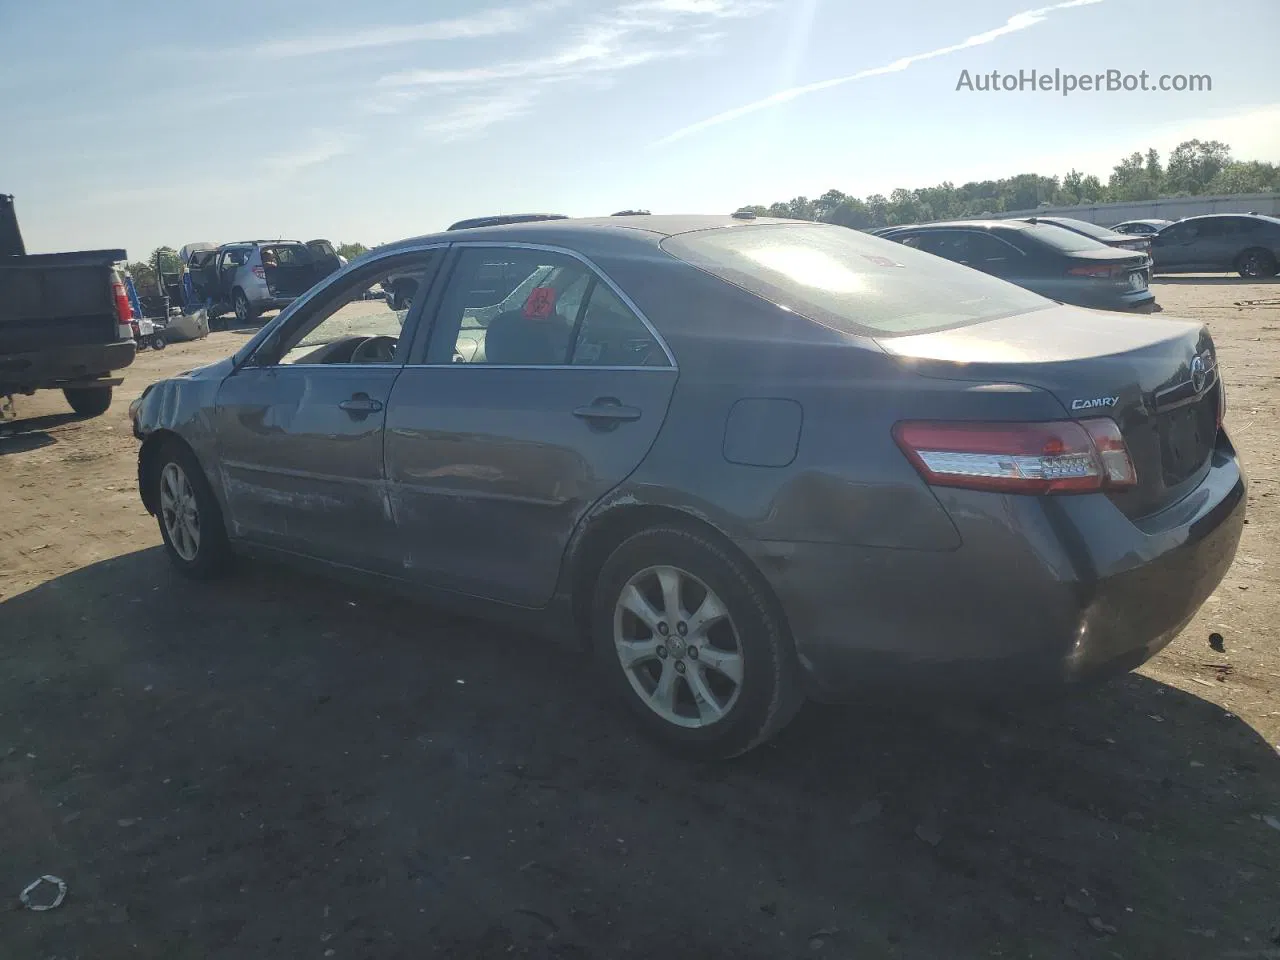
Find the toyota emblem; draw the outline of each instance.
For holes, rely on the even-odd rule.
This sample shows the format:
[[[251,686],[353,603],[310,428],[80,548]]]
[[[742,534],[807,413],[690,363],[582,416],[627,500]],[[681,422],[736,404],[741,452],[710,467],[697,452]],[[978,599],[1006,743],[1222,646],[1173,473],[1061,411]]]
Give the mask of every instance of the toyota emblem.
[[[1197,355],[1192,360],[1190,366],[1191,383],[1194,391],[1198,394],[1204,390],[1208,379],[1208,368],[1203,355]]]

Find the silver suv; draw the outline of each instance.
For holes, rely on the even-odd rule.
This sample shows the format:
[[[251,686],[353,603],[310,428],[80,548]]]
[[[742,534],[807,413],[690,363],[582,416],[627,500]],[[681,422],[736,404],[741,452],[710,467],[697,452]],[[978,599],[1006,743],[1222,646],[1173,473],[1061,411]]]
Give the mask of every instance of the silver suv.
[[[265,311],[283,308],[320,280],[341,268],[342,262],[329,240],[315,240],[306,242],[279,240],[275,241],[243,241],[216,246],[208,243],[187,244],[181,251],[194,304],[205,305],[211,322],[231,310],[241,324],[251,323]]]

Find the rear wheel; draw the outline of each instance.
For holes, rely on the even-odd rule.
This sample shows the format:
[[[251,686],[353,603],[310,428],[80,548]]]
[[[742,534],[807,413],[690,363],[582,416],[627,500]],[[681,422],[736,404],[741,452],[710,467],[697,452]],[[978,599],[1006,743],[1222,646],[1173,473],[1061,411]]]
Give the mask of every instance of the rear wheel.
[[[153,460],[153,488],[159,526],[169,559],[182,574],[197,579],[208,579],[223,572],[231,555],[219,505],[194,455],[181,443],[168,443]]]
[[[1237,260],[1237,271],[1241,277],[1253,279],[1263,279],[1275,276],[1277,272],[1277,262],[1275,257],[1270,251],[1263,248],[1254,248],[1243,252]]]
[[[233,307],[238,322],[242,324],[248,324],[253,322],[257,316],[257,312],[248,299],[245,293],[241,289],[236,289],[233,295]]]
[[[620,695],[648,733],[680,751],[703,757],[726,758],[741,754],[773,735],[791,719],[803,700],[797,660],[790,639],[766,587],[743,563],[706,535],[677,527],[663,527],[637,533],[619,546],[604,565],[595,589],[592,632],[596,655],[611,687]]]
[[[105,387],[79,388],[67,388],[63,390],[64,396],[74,412],[81,416],[90,417],[98,416],[106,412],[111,405],[113,393],[113,387]]]

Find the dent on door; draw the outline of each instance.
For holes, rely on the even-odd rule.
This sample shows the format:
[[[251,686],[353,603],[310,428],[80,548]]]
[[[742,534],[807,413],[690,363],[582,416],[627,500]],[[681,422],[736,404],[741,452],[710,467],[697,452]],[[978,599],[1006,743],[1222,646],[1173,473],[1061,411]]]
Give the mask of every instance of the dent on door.
[[[401,564],[406,574],[431,585],[532,607],[545,603],[553,591],[565,547],[582,515],[600,498],[632,472],[647,453],[663,421],[675,378],[674,368],[629,372],[599,368],[499,369],[460,364],[455,367],[407,368],[395,387],[388,411],[385,455],[390,496],[400,539]]]
[[[385,403],[399,368],[335,365],[321,368],[283,366],[266,370],[246,370],[226,380],[219,395],[217,418],[223,479],[234,535],[367,569],[383,569],[391,539],[382,468],[382,433]]]

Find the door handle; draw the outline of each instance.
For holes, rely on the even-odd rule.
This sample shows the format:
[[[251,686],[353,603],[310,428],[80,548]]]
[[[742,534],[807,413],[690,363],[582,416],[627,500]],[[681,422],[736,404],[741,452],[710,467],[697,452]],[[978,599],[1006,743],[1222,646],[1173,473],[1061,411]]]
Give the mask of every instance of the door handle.
[[[596,398],[590,405],[577,407],[573,411],[574,416],[591,421],[631,421],[638,420],[643,412],[637,407],[622,405],[615,397]]]
[[[366,394],[361,393],[353,395],[351,399],[343,401],[338,404],[339,408],[354,415],[366,415],[383,410],[383,405],[380,401],[371,398]]]

